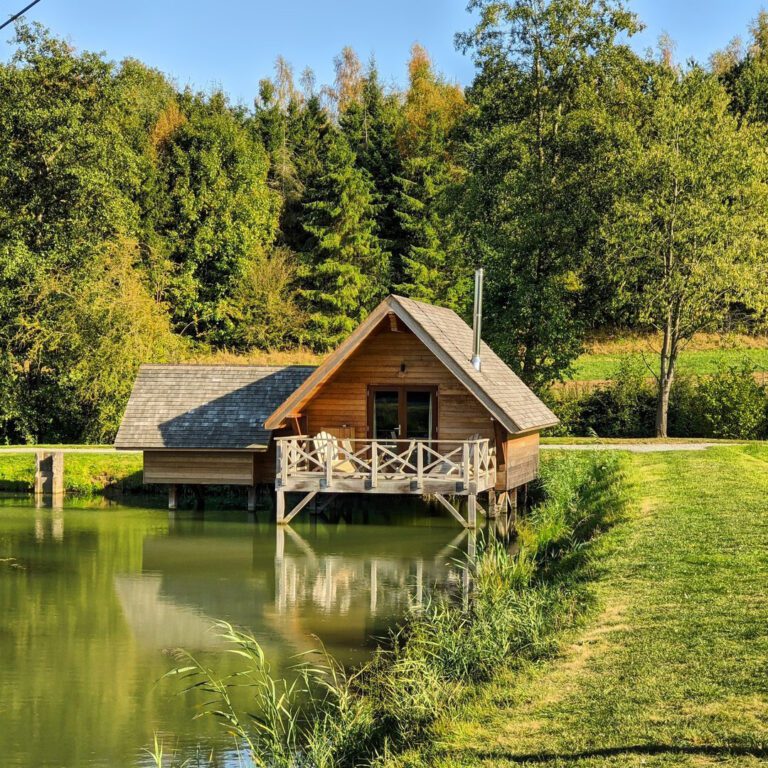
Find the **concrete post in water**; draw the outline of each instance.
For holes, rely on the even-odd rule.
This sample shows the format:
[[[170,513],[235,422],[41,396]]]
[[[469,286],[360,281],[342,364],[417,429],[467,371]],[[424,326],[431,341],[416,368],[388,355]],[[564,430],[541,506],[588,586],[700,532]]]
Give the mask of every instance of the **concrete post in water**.
[[[36,497],[51,495],[60,504],[64,493],[64,456],[62,451],[36,451],[34,491]]]

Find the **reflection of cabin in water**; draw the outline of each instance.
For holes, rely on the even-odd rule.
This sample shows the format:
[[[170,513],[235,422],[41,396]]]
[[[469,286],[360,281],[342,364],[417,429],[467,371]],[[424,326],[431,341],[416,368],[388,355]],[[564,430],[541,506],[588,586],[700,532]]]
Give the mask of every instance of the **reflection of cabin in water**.
[[[556,423],[556,417],[484,343],[473,343],[473,330],[451,310],[391,295],[318,368],[284,367],[160,365],[142,366],[116,440],[116,448],[144,450],[144,482],[177,485],[245,484],[252,491],[262,483],[275,483],[278,522],[288,522],[318,494],[352,493],[433,495],[465,526],[476,526],[477,497],[483,495],[490,513],[513,505],[516,489],[537,476],[540,430]],[[466,497],[466,518],[451,498]],[[286,494],[299,494],[292,508],[286,509]]]

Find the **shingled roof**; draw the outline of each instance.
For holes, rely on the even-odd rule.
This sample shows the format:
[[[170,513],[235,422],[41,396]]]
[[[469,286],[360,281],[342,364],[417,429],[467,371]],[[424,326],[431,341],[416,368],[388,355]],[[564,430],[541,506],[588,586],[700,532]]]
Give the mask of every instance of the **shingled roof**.
[[[299,366],[277,367],[234,365],[143,365],[140,369],[115,441],[115,446],[120,449],[243,449],[266,450],[272,431],[264,426],[265,419],[314,371],[313,367]]]
[[[515,434],[538,430],[557,424],[558,419],[484,341],[481,346],[481,371],[476,371],[471,362],[473,330],[452,310],[393,295],[383,301],[353,333],[299,387],[265,422],[268,427],[276,428],[289,416],[299,411],[312,396],[315,390],[331,376],[389,313],[393,313],[408,327],[509,432]]]

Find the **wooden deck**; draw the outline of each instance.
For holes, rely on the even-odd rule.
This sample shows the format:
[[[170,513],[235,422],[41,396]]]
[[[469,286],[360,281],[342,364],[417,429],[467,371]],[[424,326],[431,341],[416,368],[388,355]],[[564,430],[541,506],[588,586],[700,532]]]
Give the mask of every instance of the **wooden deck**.
[[[374,440],[340,439],[324,433],[313,438],[306,436],[277,438],[277,466],[276,487],[278,498],[278,523],[287,523],[318,493],[408,494],[419,495],[434,495],[457,517],[457,510],[445,500],[444,494],[466,496],[469,500],[469,522],[458,516],[462,523],[474,526],[476,494],[493,489],[496,481],[496,465],[495,450],[489,439],[457,440]],[[286,515],[284,496],[286,492],[301,492],[307,495]]]

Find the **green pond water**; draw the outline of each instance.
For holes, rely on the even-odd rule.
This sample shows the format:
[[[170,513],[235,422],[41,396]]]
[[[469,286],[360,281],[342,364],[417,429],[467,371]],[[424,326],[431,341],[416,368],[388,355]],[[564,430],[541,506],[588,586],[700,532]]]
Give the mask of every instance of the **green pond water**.
[[[183,646],[225,673],[235,662],[211,628],[213,619],[224,619],[251,630],[263,646],[274,671],[290,673],[296,655],[323,645],[345,665],[365,661],[377,641],[406,612],[413,601],[426,600],[433,590],[459,589],[462,576],[454,561],[469,539],[453,521],[390,504],[386,514],[371,515],[367,523],[296,522],[284,530],[235,511],[181,513],[101,502],[67,504],[63,509],[37,508],[25,499],[0,499],[0,764],[5,767],[143,766],[153,764],[147,752],[156,734],[181,757],[193,754],[198,744],[206,758],[213,749],[216,765],[238,765],[233,746],[210,717],[192,721],[200,700],[179,693],[179,682],[160,678],[176,665],[170,651]]]

